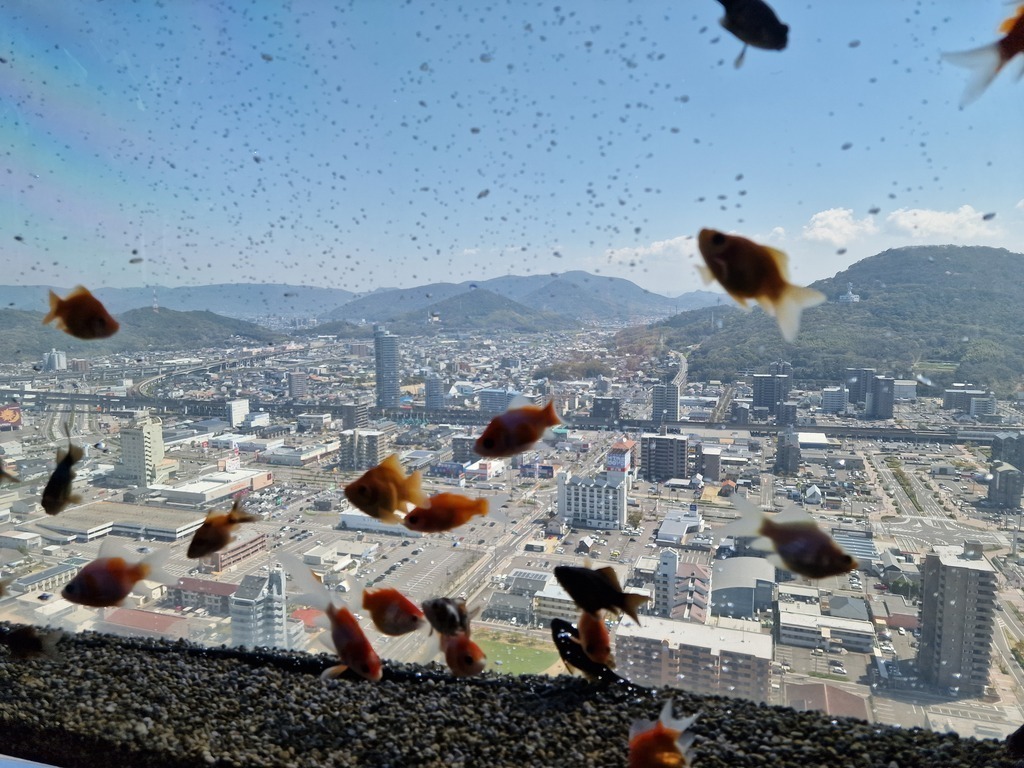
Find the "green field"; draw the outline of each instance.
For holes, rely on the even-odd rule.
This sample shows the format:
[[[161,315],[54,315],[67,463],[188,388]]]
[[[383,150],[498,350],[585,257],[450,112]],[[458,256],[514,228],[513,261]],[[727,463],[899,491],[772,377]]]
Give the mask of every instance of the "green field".
[[[492,671],[510,674],[541,674],[559,659],[557,651],[551,645],[550,650],[510,643],[495,639],[491,636],[479,637],[474,632],[473,639],[481,648],[487,656],[487,668]],[[501,661],[501,666],[495,663]]]

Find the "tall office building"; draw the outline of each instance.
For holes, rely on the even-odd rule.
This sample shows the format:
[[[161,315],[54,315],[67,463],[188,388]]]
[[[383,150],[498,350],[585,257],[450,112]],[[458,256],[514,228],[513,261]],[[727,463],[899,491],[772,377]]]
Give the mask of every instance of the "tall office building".
[[[991,466],[991,478],[989,482],[987,498],[992,506],[1004,509],[1018,509],[1021,505],[1021,500],[1024,493],[1024,474],[1014,466],[1006,462],[1000,461],[994,461]]]
[[[865,402],[865,415],[871,418],[880,419],[893,418],[895,394],[894,379],[886,376],[878,375],[871,378],[868,383],[868,391]]]
[[[52,348],[50,352],[44,353],[43,358],[43,368],[47,371],[62,371],[67,369],[67,362],[66,353]]]
[[[921,634],[917,660],[918,672],[924,682],[943,690],[953,688],[962,696],[979,696],[988,685],[997,583],[995,569],[983,556],[981,542],[965,541],[962,548],[954,546],[936,546],[926,556],[922,567],[921,612]]]
[[[288,383],[288,397],[294,399],[300,399],[307,396],[308,392],[308,374],[304,371],[293,371],[288,373],[287,379]]]
[[[778,415],[780,404],[787,400],[791,386],[791,375],[782,373],[776,374],[753,374],[753,393],[752,408],[767,408],[772,415]]]
[[[353,403],[347,403],[340,405],[343,429],[367,428],[369,424],[369,410],[367,404],[362,402],[357,402]]]
[[[241,425],[249,413],[249,399],[234,399],[226,402],[226,414],[228,422],[233,429]]]
[[[675,423],[679,421],[679,387],[674,383],[653,385],[652,394],[652,413],[651,418],[656,424]]]
[[[263,646],[295,650],[303,650],[306,644],[303,622],[289,622],[288,617],[285,574],[279,565],[266,575],[247,575],[230,598],[230,619],[233,645],[253,648]]]
[[[439,376],[435,374],[429,374],[425,380],[425,406],[427,410],[442,410],[445,406],[445,401],[444,380]]]
[[[847,368],[845,372],[846,376],[845,384],[849,392],[849,403],[854,404],[865,403],[870,384],[870,380],[876,375],[876,369],[872,368]]]
[[[139,486],[146,486],[166,480],[168,472],[161,467],[165,458],[162,434],[162,423],[159,418],[145,417],[135,423],[132,427],[122,429],[120,433],[123,466],[120,474]]]
[[[778,433],[778,440],[773,470],[776,474],[785,475],[796,475],[799,471],[799,466],[801,459],[801,453],[798,436],[793,428],[789,428],[783,432]]]
[[[400,399],[398,337],[386,331],[383,326],[374,325],[374,334],[375,368],[376,382],[376,405],[378,409],[389,408],[398,408]]]
[[[688,440],[686,436],[675,434],[641,434],[640,475],[649,482],[662,482],[675,478],[689,478],[688,463]]]
[[[593,478],[573,475],[568,471],[557,474],[557,501],[559,514],[571,527],[619,530],[626,525],[626,497],[628,490],[626,475],[621,472],[601,472]]]
[[[822,398],[822,411],[826,413],[845,413],[849,402],[849,393],[845,386],[841,386],[835,387],[827,387],[823,389]]]

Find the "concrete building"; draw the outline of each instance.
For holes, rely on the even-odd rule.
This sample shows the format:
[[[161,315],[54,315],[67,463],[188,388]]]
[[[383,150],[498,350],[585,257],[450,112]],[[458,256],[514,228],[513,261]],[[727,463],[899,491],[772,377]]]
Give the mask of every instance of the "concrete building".
[[[823,389],[821,410],[826,413],[845,413],[849,403],[849,392],[844,385],[836,387],[827,387]]]
[[[895,397],[895,380],[891,377],[878,375],[870,378],[868,391],[866,395],[864,415],[869,418],[878,419],[888,419],[893,417]]]
[[[363,429],[369,426],[369,409],[366,403],[360,402],[354,403],[341,404],[341,420],[343,429]]]
[[[308,374],[304,371],[292,371],[287,374],[288,393],[288,397],[292,399],[302,399],[308,395]]]
[[[876,369],[872,368],[846,368],[846,380],[845,384],[849,391],[849,402],[852,404],[861,404],[865,403],[870,381],[877,373]]]
[[[718,446],[710,446],[700,442],[697,447],[698,456],[697,460],[700,467],[700,473],[707,482],[716,483],[722,481],[722,449]]]
[[[613,424],[619,421],[621,412],[621,398],[617,397],[595,397],[591,407],[591,418],[600,420],[609,425]]]
[[[486,388],[481,390],[477,393],[481,412],[491,414],[498,414],[504,412],[509,406],[513,399],[521,394],[517,391],[504,388]]]
[[[389,432],[375,430],[353,429],[340,432],[339,463],[342,469],[351,471],[368,469],[378,465],[393,452],[393,435]]]
[[[1024,435],[1010,432],[1000,432],[993,437],[991,448],[991,458],[992,462],[1002,461],[1017,467],[1024,466]]]
[[[288,621],[285,574],[279,565],[266,575],[247,575],[230,598],[230,620],[233,645],[252,648],[264,646],[295,650],[303,650],[307,644],[302,623]]]
[[[853,652],[870,653],[874,647],[875,639],[875,628],[871,622],[845,618],[837,616],[822,615],[819,603],[790,602],[779,599],[778,638],[779,644],[808,648],[823,648],[838,647]]]
[[[679,397],[680,391],[677,385],[670,383],[668,384],[656,384],[652,389],[652,411],[651,420],[658,424],[675,423],[679,421]]]
[[[777,415],[780,404],[788,399],[792,383],[791,374],[783,373],[753,374],[753,391],[752,408],[767,408],[770,414]]]
[[[398,408],[400,399],[399,360],[398,337],[386,331],[383,326],[374,325],[374,337],[376,405],[378,409],[387,408]]]
[[[695,504],[685,509],[675,509],[667,512],[659,525],[656,535],[656,543],[663,546],[676,547],[682,547],[687,537],[700,532],[703,520]]]
[[[602,472],[592,478],[572,475],[568,470],[558,473],[557,486],[558,512],[568,525],[578,528],[621,530],[626,524],[626,500],[628,489],[626,475],[618,472]]]
[[[435,373],[427,376],[424,383],[425,387],[425,408],[428,410],[442,410],[445,406],[445,396],[446,392],[443,379]]]
[[[766,702],[770,688],[770,665],[774,654],[771,635],[671,620],[665,618],[644,616],[642,627],[625,617],[615,631],[615,656],[623,661],[628,660],[630,680],[641,685],[683,687],[692,694],[736,696],[757,702]]]
[[[775,582],[775,567],[765,559],[753,557],[736,557],[715,561],[711,585],[710,606],[712,615],[752,619],[760,613],[771,609]]]
[[[913,379],[908,380],[904,379],[898,379],[894,381],[894,397],[897,402],[916,401],[917,397],[917,381]]]
[[[661,552],[653,577],[655,591],[653,604],[648,604],[647,611],[658,616],[703,624],[706,618],[711,586],[711,569],[707,566],[681,561],[679,554],[675,550],[667,549]]]
[[[952,387],[944,390],[943,399],[943,409],[960,411],[965,412],[969,411],[972,398],[983,398],[988,396],[992,393],[968,383],[954,383]]]
[[[992,479],[989,483],[987,497],[993,506],[1006,509],[1015,509],[1021,507],[1021,500],[1024,493],[1024,474],[1014,466],[1002,461],[997,461],[992,464],[991,471]]]
[[[205,573],[212,573],[221,572],[230,569],[251,557],[260,553],[269,552],[268,535],[265,531],[259,531],[250,529],[248,534],[239,535],[235,540],[226,547],[202,559],[200,569]]]
[[[226,415],[226,420],[233,429],[242,426],[243,422],[250,411],[249,399],[235,399],[227,401],[225,405]]]
[[[577,622],[580,611],[573,600],[555,579],[550,579],[543,588],[534,594],[533,613],[535,622],[542,626],[549,626],[552,619],[557,618],[573,623]]]
[[[643,479],[653,482],[662,482],[672,479],[689,477],[688,462],[688,440],[686,436],[675,434],[649,434],[641,434],[641,450],[640,473]]]
[[[798,433],[790,429],[778,434],[778,442],[773,470],[776,474],[785,475],[796,475],[799,471],[799,467],[801,459],[801,451]]]
[[[920,643],[917,659],[918,671],[923,681],[942,690],[955,688],[961,696],[976,696],[983,693],[988,684],[995,611],[997,582],[995,569],[983,556],[981,542],[967,540],[962,547],[936,546],[925,557],[922,571]]]
[[[237,590],[240,585],[209,580],[186,577],[181,577],[176,586],[168,588],[168,595],[175,606],[202,608],[208,611],[211,616],[228,617],[231,611],[230,598]]]
[[[147,417],[136,422],[132,427],[122,429],[120,433],[122,456],[121,474],[132,482],[140,486],[145,486],[166,482],[172,468],[164,464],[165,455],[162,434],[162,423],[159,418]]]
[[[67,362],[66,353],[52,348],[50,352],[44,353],[43,358],[43,367],[45,371],[51,372],[67,370]]]
[[[788,400],[778,404],[776,415],[778,425],[783,426],[793,426],[797,425],[798,406],[797,402]]]

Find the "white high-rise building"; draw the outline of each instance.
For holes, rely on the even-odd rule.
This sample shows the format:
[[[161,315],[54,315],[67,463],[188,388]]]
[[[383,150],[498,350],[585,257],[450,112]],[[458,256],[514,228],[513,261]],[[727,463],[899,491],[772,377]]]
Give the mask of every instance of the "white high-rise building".
[[[571,472],[560,472],[557,481],[558,512],[571,527],[618,530],[626,525],[626,498],[628,491],[627,474],[620,472],[602,472],[593,478],[573,476]]]
[[[229,424],[233,428],[240,426],[244,421],[246,416],[249,412],[249,399],[236,399],[226,402],[226,413]]]
[[[165,481],[170,471],[162,467],[165,458],[162,434],[162,421],[155,417],[147,417],[136,422],[132,427],[121,430],[120,434],[122,454],[122,465],[121,474],[140,486],[146,486]]]

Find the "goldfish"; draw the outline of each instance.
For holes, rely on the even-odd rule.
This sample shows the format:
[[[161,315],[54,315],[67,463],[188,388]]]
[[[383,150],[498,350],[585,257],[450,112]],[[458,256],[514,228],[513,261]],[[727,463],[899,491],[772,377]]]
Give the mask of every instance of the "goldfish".
[[[999,31],[1007,34],[999,40],[986,46],[966,51],[942,54],[943,59],[955,65],[974,70],[974,76],[969,82],[960,103],[962,108],[979,97],[1008,62],[1018,55],[1024,53],[1024,4],[1020,4],[1015,14],[1003,22]]]
[[[550,625],[553,641],[562,661],[570,671],[577,669],[588,679],[592,681],[627,683],[607,666],[592,659],[584,652],[578,629],[568,622],[557,618],[552,620]]]
[[[416,630],[427,623],[423,611],[395,588],[379,588],[377,589],[364,589],[363,594],[362,607],[369,612],[375,626],[384,634],[394,636],[402,635]]]
[[[5,482],[15,483],[19,482],[18,478],[14,475],[9,472],[0,460],[0,483]]]
[[[629,768],[683,768],[690,765],[689,752],[695,737],[686,732],[698,718],[699,712],[685,719],[677,720],[672,716],[672,701],[667,699],[657,721],[637,720],[631,725],[629,737]]]
[[[0,579],[0,599],[8,594],[8,589],[10,585],[13,581],[13,578],[8,578],[4,579]]]
[[[55,320],[59,329],[77,338],[85,340],[105,338],[112,336],[119,330],[119,324],[107,311],[101,302],[92,295],[90,291],[80,284],[63,300],[53,290],[49,292],[50,311],[43,319],[43,325]]]
[[[66,452],[58,449],[56,460],[57,465],[44,488],[41,498],[41,505],[48,515],[56,515],[71,503],[78,503],[82,501],[81,495],[71,493],[73,481],[75,474],[71,467],[84,456],[83,448],[72,444],[69,436],[69,446]]]
[[[429,507],[430,501],[421,488],[421,473],[418,471],[406,476],[399,462],[397,454],[392,454],[377,466],[370,469],[357,479],[345,487],[344,492],[349,502],[365,513],[388,524],[399,524],[403,519],[395,513],[399,510],[406,512],[405,503],[409,502],[420,507]]]
[[[1007,751],[1011,757],[1019,759],[1024,757],[1024,724],[1011,734],[1007,736],[1005,740]]]
[[[586,656],[595,663],[611,668],[616,667],[611,652],[610,636],[600,611],[594,614],[582,610],[578,623],[579,642]]]
[[[70,602],[92,607],[107,607],[120,604],[139,581],[146,579],[176,586],[178,578],[163,569],[163,565],[170,555],[170,549],[158,550],[146,556],[142,561],[130,563],[123,556],[123,548],[108,537],[101,546],[98,558],[86,565],[62,590],[62,596]]]
[[[501,458],[510,457],[526,450],[543,436],[545,429],[562,423],[554,409],[553,399],[544,407],[529,405],[512,408],[493,418],[474,444],[474,451],[479,455],[486,458]]]
[[[232,532],[240,523],[258,521],[258,517],[243,511],[240,498],[235,498],[232,507],[227,513],[216,514],[212,509],[208,514],[206,519],[195,533],[190,543],[186,556],[190,559],[200,558],[214,553],[226,547],[232,539]]]
[[[776,554],[768,559],[776,565],[808,578],[815,579],[846,573],[859,567],[857,560],[841,549],[831,537],[819,527],[812,517],[803,511],[793,509],[770,518],[748,501],[734,496],[734,500],[742,515],[740,520],[727,526],[719,531],[719,535],[757,535],[766,537],[767,541],[756,540],[753,546],[760,548],[771,545]]]
[[[341,663],[323,671],[321,679],[332,679],[349,669],[365,679],[374,682],[382,679],[382,667],[381,662],[354,615],[344,603],[335,606],[331,594],[315,576],[313,572],[295,556],[288,553],[281,553],[278,558],[288,571],[297,587],[296,599],[306,599],[311,606],[323,611],[329,621],[332,642]]]
[[[426,508],[417,507],[407,514],[402,522],[408,529],[424,533],[433,533],[449,531],[466,523],[474,516],[488,514],[488,502],[486,498],[472,499],[463,495],[452,493],[439,493],[430,497],[430,506]]]
[[[698,246],[707,266],[697,267],[706,285],[716,279],[731,297],[747,310],[747,299],[755,299],[768,314],[775,317],[783,337],[788,342],[792,343],[798,335],[802,310],[822,303],[827,299],[824,294],[814,289],[797,286],[788,282],[787,256],[782,252],[739,236],[727,235],[712,229],[701,229],[698,238]]]
[[[433,629],[443,636],[462,632],[469,636],[471,615],[466,606],[465,601],[448,598],[435,598],[420,603],[424,614]]]
[[[725,16],[719,21],[723,27],[745,44],[733,65],[737,68],[741,67],[748,46],[769,50],[783,50],[787,47],[789,26],[780,22],[773,9],[761,0],[719,0],[725,11]]]
[[[441,635],[441,649],[444,654],[446,662],[454,676],[473,676],[481,673],[485,666],[486,655],[479,646],[470,639],[468,633],[460,631],[452,635]]]
[[[42,656],[56,656],[56,643],[62,638],[64,633],[59,629],[51,630],[41,633],[32,625],[24,625],[0,635],[0,644],[7,647],[12,657],[18,659],[24,659]]]
[[[606,609],[618,614],[624,612],[640,625],[636,611],[650,599],[643,595],[623,592],[614,569],[609,566],[598,570],[575,566],[557,566],[554,570],[554,575],[559,583],[583,611],[596,615],[599,610]]]

